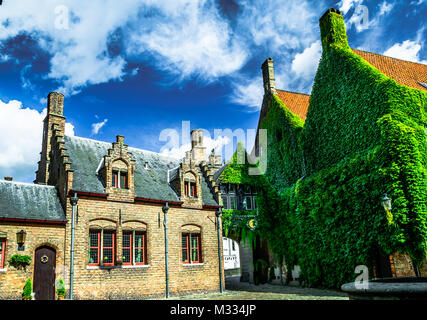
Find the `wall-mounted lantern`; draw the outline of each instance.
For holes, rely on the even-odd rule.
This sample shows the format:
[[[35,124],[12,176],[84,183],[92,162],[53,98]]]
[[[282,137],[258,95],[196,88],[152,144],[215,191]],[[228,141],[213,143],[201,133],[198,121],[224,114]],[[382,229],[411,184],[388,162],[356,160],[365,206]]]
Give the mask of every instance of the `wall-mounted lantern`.
[[[24,246],[26,238],[26,232],[23,230],[20,231],[16,233],[16,234],[18,246],[18,251],[23,251],[25,250],[25,246]]]
[[[391,199],[392,198],[389,198],[387,194],[384,194],[384,196],[381,201],[381,202],[383,206],[386,211],[390,211],[392,210]]]

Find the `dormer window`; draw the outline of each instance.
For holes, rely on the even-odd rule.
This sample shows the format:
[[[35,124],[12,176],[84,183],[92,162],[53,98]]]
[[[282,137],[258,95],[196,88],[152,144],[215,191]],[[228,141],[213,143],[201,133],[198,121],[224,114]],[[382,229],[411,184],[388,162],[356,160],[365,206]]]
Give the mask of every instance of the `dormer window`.
[[[185,191],[185,196],[188,197],[193,198],[197,198],[196,186],[196,182],[190,181],[184,181]]]
[[[112,186],[113,188],[128,189],[128,185],[127,172],[122,171],[118,170],[113,170],[112,175]]]

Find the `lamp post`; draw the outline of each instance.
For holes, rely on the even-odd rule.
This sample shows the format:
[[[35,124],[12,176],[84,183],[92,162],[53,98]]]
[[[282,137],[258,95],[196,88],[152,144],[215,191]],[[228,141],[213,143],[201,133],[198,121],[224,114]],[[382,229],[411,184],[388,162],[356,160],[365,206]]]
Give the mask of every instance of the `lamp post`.
[[[25,243],[26,236],[26,232],[23,230],[20,231],[16,233],[16,234],[18,246],[17,250],[20,251],[24,251],[25,249],[24,243]]]
[[[71,251],[70,258],[71,256],[70,267],[70,300],[74,299],[73,298],[73,284],[74,264],[74,244],[75,224],[75,209],[78,201],[77,194],[78,193],[74,193],[74,195],[70,200],[72,207],[72,215],[71,236]]]
[[[167,232],[167,214],[169,209],[168,202],[166,202],[165,206],[162,207],[162,210],[164,214],[164,219],[163,226],[164,224],[165,243],[165,269],[166,287],[166,298],[170,297],[169,296],[169,283],[168,264],[168,251]]]
[[[387,194],[384,194],[383,198],[382,198],[381,202],[383,206],[386,211],[391,211],[392,209],[391,198],[389,198]]]
[[[223,277],[222,264],[221,245],[221,236],[220,217],[222,213],[222,211],[220,207],[217,212],[216,210],[217,226],[218,246],[218,257],[219,267],[220,287],[220,292],[223,293]]]

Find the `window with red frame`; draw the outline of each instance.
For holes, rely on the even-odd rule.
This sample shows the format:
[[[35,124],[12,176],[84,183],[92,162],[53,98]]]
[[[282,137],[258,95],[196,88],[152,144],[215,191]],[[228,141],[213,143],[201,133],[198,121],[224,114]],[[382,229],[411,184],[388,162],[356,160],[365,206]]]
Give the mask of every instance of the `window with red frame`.
[[[113,266],[115,261],[114,262],[115,250],[115,232],[113,231],[109,231],[105,230],[104,232],[103,230],[103,246],[102,250],[103,256],[103,265],[106,266]]]
[[[115,262],[115,232],[107,230],[89,230],[89,265],[93,266],[97,266],[101,265],[101,261],[103,262],[102,265],[107,266],[113,266]]]
[[[125,172],[120,171],[116,170],[113,170],[112,175],[112,187],[115,188],[127,189],[128,188],[128,184],[127,173]]]
[[[195,198],[197,197],[196,188],[196,183],[194,182],[186,181],[184,182],[185,188],[185,196],[188,197]]]
[[[145,232],[141,232],[137,231],[133,232],[132,231],[128,231],[123,233],[123,241],[122,245],[123,257],[123,265],[133,265],[131,264],[139,265],[146,264],[146,237]]]
[[[5,239],[0,239],[0,269],[4,268],[5,253],[6,241]]]
[[[100,265],[100,246],[101,230],[90,230],[89,235],[89,265]]]
[[[201,263],[201,249],[200,234],[183,234],[182,237],[182,259],[183,263],[187,264],[196,263]]]

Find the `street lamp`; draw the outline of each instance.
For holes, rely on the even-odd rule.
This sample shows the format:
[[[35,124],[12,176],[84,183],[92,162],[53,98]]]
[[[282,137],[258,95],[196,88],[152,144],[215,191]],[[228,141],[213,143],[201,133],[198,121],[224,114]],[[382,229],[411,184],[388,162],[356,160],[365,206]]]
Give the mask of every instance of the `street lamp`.
[[[384,194],[383,198],[382,198],[381,202],[383,206],[386,211],[390,211],[392,210],[391,199],[392,198],[389,198],[387,194]]]
[[[23,230],[20,231],[16,233],[18,246],[18,251],[24,251],[25,249],[24,243],[25,243],[26,236],[26,232]]]

